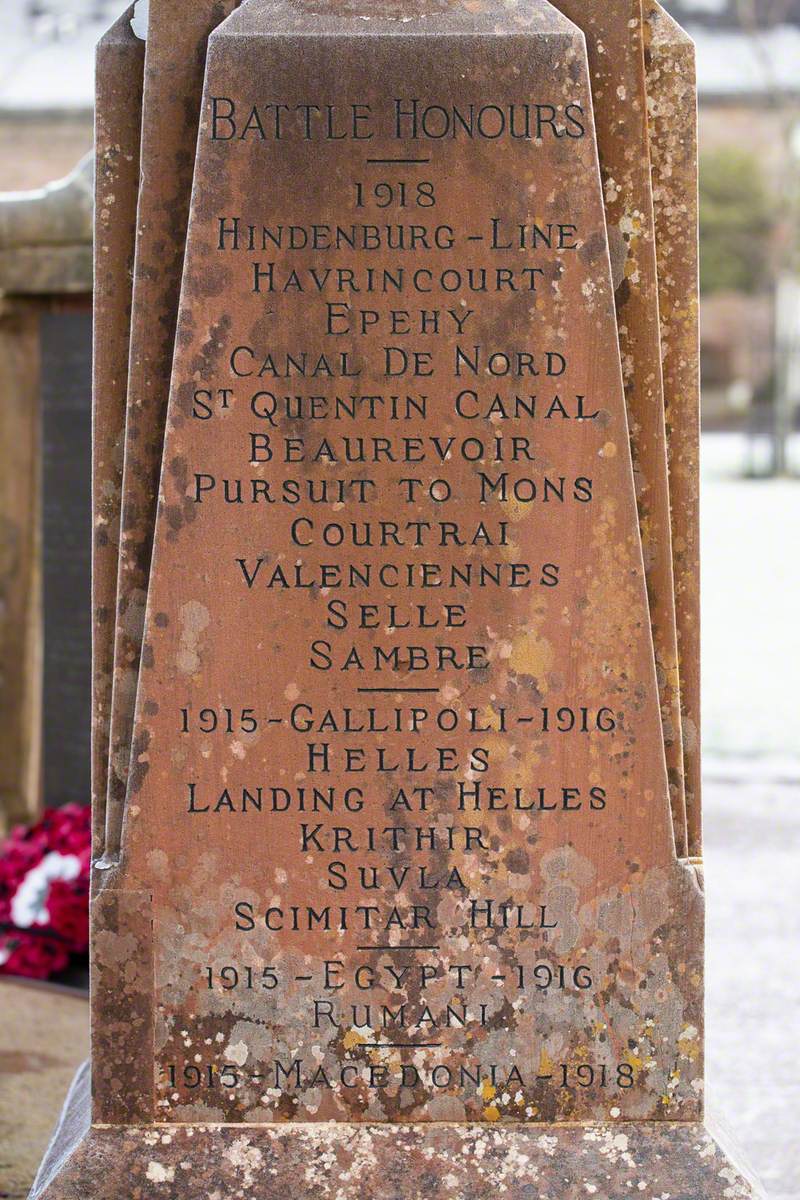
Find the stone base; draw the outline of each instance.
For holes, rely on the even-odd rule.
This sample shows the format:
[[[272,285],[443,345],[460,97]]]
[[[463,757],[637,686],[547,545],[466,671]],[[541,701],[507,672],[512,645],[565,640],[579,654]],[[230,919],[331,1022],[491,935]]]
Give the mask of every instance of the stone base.
[[[413,1125],[344,1125],[340,1124],[97,1126],[88,1126],[88,1072],[82,1069],[71,1089],[60,1124],[34,1184],[30,1200],[206,1200],[454,1200],[668,1200],[749,1200],[763,1197],[762,1190],[735,1165],[706,1127],[700,1125],[671,1123],[622,1123],[611,1126]]]

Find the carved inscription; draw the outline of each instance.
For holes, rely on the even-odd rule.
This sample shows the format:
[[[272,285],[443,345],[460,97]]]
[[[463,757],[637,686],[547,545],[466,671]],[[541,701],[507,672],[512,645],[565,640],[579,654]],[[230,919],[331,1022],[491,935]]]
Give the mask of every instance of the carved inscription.
[[[296,38],[280,4],[270,16],[281,37],[236,38],[238,13],[210,41],[125,825],[127,887],[152,892],[157,1005],[156,1104],[161,1120],[434,1120],[693,1119],[699,1106],[699,945],[684,932],[700,914],[696,887],[675,856],[585,53],[580,35],[553,10],[542,29],[442,39],[366,35]],[[342,64],[355,54],[361,68],[342,82]]]

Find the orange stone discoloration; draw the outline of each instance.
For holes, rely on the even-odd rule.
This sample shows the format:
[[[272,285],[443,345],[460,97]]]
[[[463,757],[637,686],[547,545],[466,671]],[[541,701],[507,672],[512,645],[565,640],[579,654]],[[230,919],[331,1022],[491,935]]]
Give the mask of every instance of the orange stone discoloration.
[[[675,840],[679,855],[685,856],[687,841],[680,697],[665,424],[663,417],[664,396],[660,352],[659,299],[650,163],[641,0],[604,0],[590,5],[584,0],[559,0],[558,7],[582,29],[586,35],[609,239],[618,266],[614,278],[620,344],[659,687],[664,743],[672,805]]]
[[[113,666],[121,487],[136,208],[139,182],[139,153],[144,45],[130,30],[131,7],[106,34],[97,47],[95,242],[95,322],[93,376],[93,581],[92,585],[93,647],[92,791],[95,855],[103,853]]]
[[[131,736],[138,677],[168,393],[193,165],[192,150],[196,134],[199,99],[202,86],[205,45],[210,31],[233,9],[235,0],[198,0],[189,6],[177,0],[150,0],[146,51],[141,144],[142,187],[138,203],[121,507],[108,783],[104,843],[109,862],[118,855],[122,813],[131,753]]]
[[[466,37],[416,38],[413,8],[404,27],[317,14],[312,37],[297,9],[254,4],[212,36],[175,362],[123,856],[115,885],[154,892],[159,1119],[552,1120],[600,1118],[616,1107],[629,1118],[695,1117],[698,1055],[684,1056],[685,1028],[700,1028],[698,940],[684,941],[685,924],[700,928],[700,896],[676,863],[602,207],[582,41],[556,13],[541,9],[535,26],[509,15],[486,17],[450,6],[447,20]],[[458,232],[458,256],[432,243],[423,253],[437,308],[469,313],[468,338],[451,319],[426,344],[434,375],[392,384],[380,371],[391,301],[371,294],[379,329],[341,339],[320,334],[321,301],[294,288],[266,298],[252,290],[253,255],[217,250],[219,215],[242,212],[242,223],[334,221],[367,163],[358,141],[317,142],[311,157],[303,138],[210,141],[211,97],[235,91],[240,104],[279,92],[290,106],[322,91],[381,108],[389,79],[403,95],[426,95],[434,78],[438,103],[481,103],[487,91],[519,106],[538,96],[588,115],[584,138],[496,139],[427,139],[438,220]],[[474,422],[458,414],[452,396],[471,386],[477,399],[511,390],[485,372],[458,378],[452,365],[460,346],[551,352],[567,364],[557,383],[541,374],[534,385],[543,403],[584,395],[592,419]],[[338,364],[325,394],[424,393],[428,410],[395,419],[385,405],[353,428],[328,416],[258,418],[250,403],[267,355],[273,367],[299,348]],[[390,1045],[379,1028],[355,1038],[346,1016],[364,997],[350,978],[336,994],[336,1009],[312,1021],[322,962],[334,952],[350,965],[364,962],[364,946],[402,939],[437,946],[410,959],[437,970],[423,991],[418,971],[387,987],[393,950],[377,951],[372,1013],[401,1003],[420,1020],[408,1040],[436,1042],[422,1051]],[[267,481],[278,493],[288,479],[307,497],[357,473],[380,482],[366,503],[349,491],[339,503],[227,505],[220,480]],[[291,729],[292,702],[310,705],[309,713],[402,709],[399,726],[363,740]],[[400,595],[327,587],[266,587],[272,573],[320,581],[331,562],[346,574],[388,562],[412,574]],[[238,1054],[259,1077],[203,1097],[163,1085],[164,1073],[190,1051],[190,1062],[212,1072]],[[485,244],[495,217],[507,228],[558,221],[577,229],[575,246],[520,256]],[[257,703],[258,729],[181,738],[178,715],[230,697],[237,708]],[[509,981],[518,965],[581,966],[586,959],[591,988],[568,987],[536,1006]],[[447,734],[408,736],[405,690],[420,682],[408,644],[427,656],[428,709],[453,711],[458,725]],[[528,588],[450,583],[433,598],[418,577],[424,562],[441,568],[533,569]],[[485,295],[441,284],[454,266],[494,273],[498,266],[540,270],[535,289]],[[280,987],[245,995],[203,990],[201,972],[229,961],[278,971]],[[310,844],[299,838],[298,787],[332,787],[333,809]],[[263,914],[293,908],[332,911],[336,934],[300,924],[264,935]],[[611,717],[611,727],[570,734],[542,726],[564,705]],[[470,900],[504,903],[528,932],[470,925]],[[518,810],[458,807],[459,787],[492,786],[522,801]],[[302,456],[249,462],[254,427],[274,440],[304,438]],[[255,785],[291,796],[289,815],[234,812]],[[210,382],[232,389],[230,403],[209,421],[197,419],[195,390]],[[316,256],[271,248],[274,276],[307,276]],[[445,481],[451,499],[403,498],[408,473]],[[360,600],[401,603],[395,615],[352,632]],[[307,741],[329,740],[334,763],[320,778],[309,772]],[[489,1103],[459,1077],[484,1065],[499,1084]],[[356,81],[342,82],[338,58],[351,38],[362,63]],[[303,1066],[276,1088],[260,1068],[275,1059]],[[425,802],[398,809],[398,783],[430,786]],[[324,618],[330,597],[347,601],[350,633]],[[372,268],[419,265],[402,250],[368,258]],[[444,600],[468,612],[467,625],[440,630]],[[384,125],[368,145],[371,159],[398,152]],[[507,457],[519,427],[534,441],[535,457]],[[342,756],[346,746],[362,747],[365,774],[348,772]],[[378,878],[378,911],[369,930],[358,919]],[[426,602],[439,627],[404,628]],[[359,273],[364,253],[344,249],[334,264]],[[341,807],[348,788],[361,784],[364,802],[354,811]],[[522,495],[505,495],[496,478],[526,479]],[[440,1023],[452,1003],[467,1003],[463,1022]],[[437,1088],[433,1072],[456,1063],[453,1082]],[[351,844],[335,849],[331,825],[346,825]],[[219,481],[196,504],[196,475]],[[355,435],[364,459],[349,464],[346,437]],[[495,714],[487,726],[469,731],[470,712]],[[663,931],[676,904],[683,916],[674,938]],[[538,1079],[541,1052],[555,1065],[551,1079]],[[401,829],[394,848],[380,832],[387,822]],[[558,565],[558,588],[546,588],[547,563]],[[439,663],[440,643],[454,644],[456,658]],[[302,64],[286,50],[302,31]],[[400,645],[400,669],[379,658]],[[456,966],[471,983],[452,990]],[[370,701],[357,689],[388,686]],[[581,1087],[587,1065],[599,1082]],[[469,645],[483,648],[470,668]]]
[[[246,1200],[290,1194],[304,1200],[446,1200],[469,1196],[471,1200],[494,1200],[499,1194],[514,1200],[528,1200],[540,1194],[579,1197],[607,1194],[613,1178],[615,1194],[701,1196],[710,1200],[748,1200],[757,1193],[702,1126],[611,1123],[604,1126],[555,1126],[548,1130],[503,1126],[341,1126],[267,1127],[162,1126],[158,1129],[93,1129],[47,1196],[81,1200],[86,1195],[135,1195],[154,1200],[180,1192],[242,1196]]]
[[[698,309],[697,172],[697,120],[695,52],[690,38],[659,4],[646,2],[647,78],[656,238],[658,257],[662,353],[670,477],[675,594],[681,686],[683,746],[689,855],[696,858],[702,854],[701,817],[699,511],[700,390]]]

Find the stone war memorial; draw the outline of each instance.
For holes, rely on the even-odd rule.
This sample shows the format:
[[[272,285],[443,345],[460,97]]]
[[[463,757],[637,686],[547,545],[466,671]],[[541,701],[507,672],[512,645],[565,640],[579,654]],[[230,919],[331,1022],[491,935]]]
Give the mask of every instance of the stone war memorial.
[[[151,0],[146,22],[131,8],[99,44],[97,88],[93,748],[92,1061],[77,1077],[32,1194],[49,1200],[261,1197],[370,1198],[742,1200],[760,1194],[706,1122],[703,1083],[703,898],[699,771],[697,199],[694,63],[691,41],[653,0],[247,0]]]

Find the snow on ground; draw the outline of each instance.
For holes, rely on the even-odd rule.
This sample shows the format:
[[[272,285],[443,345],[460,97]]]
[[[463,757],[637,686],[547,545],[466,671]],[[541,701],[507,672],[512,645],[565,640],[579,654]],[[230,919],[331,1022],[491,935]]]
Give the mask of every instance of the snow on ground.
[[[754,466],[746,440],[726,434],[704,437],[702,507],[705,794],[704,807],[707,914],[707,1034],[709,1107],[729,1128],[767,1188],[770,1200],[800,1200],[800,1073],[796,1048],[800,1042],[800,1000],[797,980],[800,967],[800,708],[797,677],[800,666],[800,481],[741,478],[742,472]]]
[[[736,473],[748,463],[745,439],[734,435],[708,435],[703,440],[702,535],[703,574],[703,705],[704,749],[709,769],[730,774],[731,770],[747,769],[766,755],[772,760],[768,769],[800,779],[800,708],[797,679],[800,662],[800,480],[771,480],[742,477]]]

